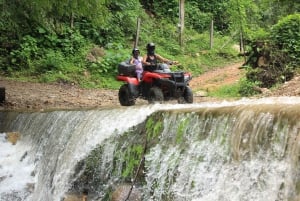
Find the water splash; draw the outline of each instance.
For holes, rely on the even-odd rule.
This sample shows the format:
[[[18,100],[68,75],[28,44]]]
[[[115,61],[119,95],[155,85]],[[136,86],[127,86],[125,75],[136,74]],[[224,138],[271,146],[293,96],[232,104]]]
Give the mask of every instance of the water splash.
[[[6,134],[0,132],[0,196],[0,200],[9,200],[7,199],[17,200],[16,198],[26,199],[29,195],[32,189],[30,189],[35,182],[35,178],[31,175],[34,169],[34,165],[28,161],[28,157],[26,157],[27,151],[31,148],[25,144],[17,142],[14,146],[12,143],[8,142],[6,138]]]

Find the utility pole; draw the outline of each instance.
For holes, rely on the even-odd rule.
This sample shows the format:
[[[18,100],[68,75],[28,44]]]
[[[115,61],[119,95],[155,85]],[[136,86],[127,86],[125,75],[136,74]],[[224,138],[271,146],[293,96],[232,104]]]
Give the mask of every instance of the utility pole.
[[[183,39],[184,23],[184,0],[179,0],[179,44],[182,48],[183,44]]]

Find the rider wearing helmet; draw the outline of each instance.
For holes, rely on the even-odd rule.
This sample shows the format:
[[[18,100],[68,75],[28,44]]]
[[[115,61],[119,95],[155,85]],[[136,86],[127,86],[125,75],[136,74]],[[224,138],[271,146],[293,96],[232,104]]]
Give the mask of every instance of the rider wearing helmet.
[[[132,56],[130,60],[130,64],[134,64],[136,68],[136,74],[139,81],[141,80],[142,75],[143,71],[142,62],[143,58],[140,56],[140,52],[139,49],[135,48],[132,51]]]
[[[147,51],[147,54],[143,57],[143,61],[142,62],[144,66],[156,66],[158,62],[162,63],[158,65],[159,69],[165,72],[170,72],[169,65],[167,65],[167,63],[170,64],[174,63],[174,62],[168,59],[164,58],[158,54],[155,53],[155,44],[151,42],[152,43],[148,43],[146,47]]]

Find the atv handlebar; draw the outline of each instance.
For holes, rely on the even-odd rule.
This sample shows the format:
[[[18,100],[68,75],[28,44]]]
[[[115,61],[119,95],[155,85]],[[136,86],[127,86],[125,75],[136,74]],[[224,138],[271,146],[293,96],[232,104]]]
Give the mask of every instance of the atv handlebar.
[[[180,63],[177,61],[170,61],[166,62],[168,65],[178,65]]]
[[[157,66],[161,64],[165,64],[163,63],[170,65],[177,65],[180,63],[177,61],[166,61],[168,62],[156,63],[151,63],[144,65],[147,66]]]

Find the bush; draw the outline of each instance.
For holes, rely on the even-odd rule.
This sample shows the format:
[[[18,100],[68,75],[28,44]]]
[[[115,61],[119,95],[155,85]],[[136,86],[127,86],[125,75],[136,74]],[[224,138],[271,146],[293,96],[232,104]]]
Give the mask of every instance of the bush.
[[[11,51],[9,57],[10,63],[16,70],[25,69],[23,68],[27,69],[30,68],[30,65],[32,61],[38,57],[38,53],[39,51],[37,39],[29,35],[27,35],[23,37],[19,48],[15,50]]]
[[[271,37],[275,45],[281,50],[288,53],[289,57],[291,58],[291,62],[293,66],[296,66],[300,64],[300,14],[293,14],[295,15],[290,15],[281,19],[277,24],[272,27],[272,30]]]
[[[251,81],[245,78],[242,78],[239,82],[239,90],[238,90],[240,95],[243,97],[247,97],[257,94],[258,92],[253,89],[260,84],[258,81]]]

